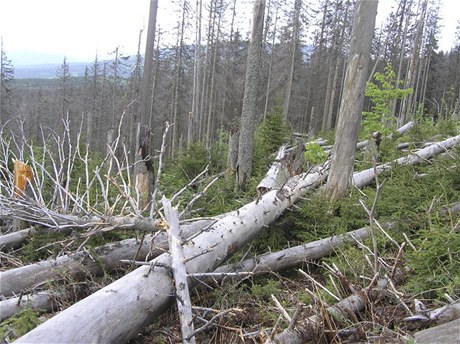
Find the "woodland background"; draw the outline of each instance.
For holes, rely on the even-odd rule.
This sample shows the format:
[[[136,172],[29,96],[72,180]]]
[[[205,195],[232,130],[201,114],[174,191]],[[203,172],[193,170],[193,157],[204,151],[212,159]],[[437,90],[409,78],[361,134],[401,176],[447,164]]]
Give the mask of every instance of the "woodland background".
[[[158,151],[165,122],[173,124],[168,150],[169,157],[198,140],[208,146],[237,125],[242,108],[249,30],[243,31],[237,25],[244,9],[237,1],[214,0],[209,2],[176,1],[178,23],[172,31],[164,33],[161,28],[157,30],[153,63],[149,121],[152,125],[154,151]],[[263,38],[261,82],[257,92],[259,120],[264,120],[270,111],[282,112],[284,119],[295,131],[312,134],[334,128],[341,95],[354,8],[354,1],[334,0],[319,0],[313,7],[300,0],[292,1],[267,1]],[[56,72],[56,78],[49,80],[14,80],[14,62],[8,59],[7,51],[2,43],[1,60],[0,122],[15,130],[19,130],[16,121],[22,121],[26,136],[38,142],[43,140],[43,127],[60,133],[63,128],[62,118],[69,118],[71,139],[75,144],[78,131],[91,151],[105,154],[106,147],[114,138],[113,132],[121,123],[122,139],[134,155],[136,126],[140,119],[140,103],[143,69],[143,47],[139,46],[138,56],[125,56],[119,48],[113,50],[113,59],[102,61],[96,56],[93,62],[86,67],[84,77],[72,77],[72,65],[64,60]],[[449,51],[439,51],[437,45],[440,30],[439,1],[427,0],[401,0],[380,29],[375,32],[372,46],[369,81],[375,72],[383,72],[388,63],[395,73],[392,83],[399,88],[413,88],[413,93],[394,103],[391,114],[399,118],[400,125],[418,115],[434,119],[449,117],[459,106],[460,78],[460,30],[457,34],[457,44]],[[175,45],[163,41],[163,35],[175,38]],[[365,109],[369,111],[371,104],[367,99]]]
[[[331,200],[324,192],[312,190],[324,184],[342,95],[355,7],[355,1],[323,0],[312,7],[301,1],[266,1],[260,58],[261,82],[252,89],[256,99],[257,127],[255,131],[252,175],[245,190],[235,187],[232,143],[244,111],[245,79],[251,72],[249,34],[236,24],[241,13],[236,1],[215,0],[208,2],[175,1],[178,11],[174,45],[163,42],[164,32],[156,30],[155,49],[147,50],[145,61],[140,44],[137,56],[127,56],[117,47],[111,60],[100,61],[97,56],[81,78],[72,76],[72,66],[64,59],[53,80],[14,79],[14,65],[1,45],[0,140],[0,221],[1,243],[14,236],[14,243],[0,244],[0,293],[18,314],[0,323],[0,338],[27,340],[57,335],[76,336],[54,324],[69,316],[77,334],[111,342],[115,338],[136,343],[180,341],[180,322],[174,311],[156,320],[178,289],[172,289],[172,277],[163,266],[152,267],[146,260],[169,261],[168,247],[154,240],[169,235],[158,196],[170,197],[180,210],[181,228],[197,226],[198,234],[183,239],[189,254],[188,269],[200,273],[204,264],[210,271],[234,254],[233,263],[252,256],[257,266],[242,280],[209,281],[192,290],[193,323],[206,325],[196,336],[201,342],[266,342],[287,332],[291,326],[314,342],[411,341],[412,332],[428,324],[440,305],[458,307],[460,254],[458,250],[459,174],[458,158],[460,94],[460,27],[455,44],[449,52],[438,51],[439,1],[401,0],[381,29],[374,32],[360,139],[351,168],[358,177],[342,199]],[[296,245],[306,247],[322,239],[345,237],[352,231],[363,231],[370,239],[344,241],[330,252],[338,257],[296,259],[312,278],[294,268],[278,273],[279,266],[271,266],[267,276],[252,276],[264,254],[281,254],[274,262],[283,262],[285,255],[275,251]],[[14,189],[13,157],[29,162],[34,175],[26,197]],[[362,295],[366,295],[364,311],[336,317],[327,315],[337,301]],[[142,180],[155,189],[144,198],[140,174],[133,171],[140,166],[148,171]],[[39,314],[45,309],[59,313],[33,330],[45,318]],[[46,306],[29,307],[28,299],[46,298]],[[379,276],[386,280],[387,289],[374,284]],[[279,146],[288,157],[274,159]],[[310,318],[320,318],[317,328],[310,328]],[[151,86],[145,86],[147,71],[152,73]],[[153,160],[143,154],[146,146],[151,148]],[[118,308],[126,317],[119,323]],[[152,287],[166,288],[157,294]],[[370,136],[377,129],[383,136]],[[394,130],[407,123],[405,131]],[[267,179],[279,182],[265,186]],[[141,123],[152,129],[144,132]]]

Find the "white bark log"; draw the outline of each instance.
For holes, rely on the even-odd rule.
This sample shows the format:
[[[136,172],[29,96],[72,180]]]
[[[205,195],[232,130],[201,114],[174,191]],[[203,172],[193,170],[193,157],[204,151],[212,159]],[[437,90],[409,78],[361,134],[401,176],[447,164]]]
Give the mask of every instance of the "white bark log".
[[[36,310],[49,311],[56,310],[57,306],[54,302],[55,298],[61,296],[48,292],[39,292],[39,293],[28,295],[21,297],[17,297],[1,301],[0,302],[0,321],[7,319],[17,313],[24,309],[29,308]]]
[[[169,230],[169,243],[171,258],[171,264],[174,277],[175,286],[176,306],[177,304],[181,326],[182,342],[194,344],[196,342],[195,338],[192,334],[194,333],[193,316],[185,263],[185,259],[180,238],[179,215],[177,209],[172,207],[170,200],[167,200],[164,196],[162,201],[165,214],[165,218],[168,224]]]
[[[31,230],[31,228],[27,228],[22,230],[10,233],[0,236],[0,251],[6,252],[12,249],[15,249],[21,246],[29,237]]]
[[[95,342],[101,343],[126,342],[164,311],[172,300],[173,284],[170,274],[163,266],[170,266],[170,255],[165,253],[152,261],[152,266],[143,266],[70,307],[17,340],[17,343],[44,342],[49,343],[65,343],[76,342],[80,343]],[[185,257],[195,257],[187,262],[187,272],[192,273],[213,271],[253,238],[266,226],[278,218],[285,210],[310,189],[317,186],[326,177],[319,173],[292,177],[281,190],[271,191],[254,201],[231,213],[216,223],[207,231],[199,235],[184,246]]]
[[[287,149],[286,145],[282,145],[278,151],[275,161],[271,166],[268,172],[256,188],[259,195],[261,195],[271,190],[276,190],[282,187],[289,177],[302,173],[304,158],[304,144],[300,144],[295,147],[290,149]]]
[[[364,227],[347,233],[288,248],[277,252],[265,254],[236,263],[222,266],[218,268],[213,272],[218,273],[241,272],[251,272],[255,274],[262,274],[274,271],[279,271],[294,267],[306,261],[318,259],[328,256],[334,253],[337,248],[346,243],[356,243],[356,240],[362,241],[368,238],[370,234],[370,227]],[[392,228],[390,223],[382,225],[386,228]],[[240,278],[245,276],[243,275],[237,277]]]
[[[157,256],[164,252],[168,247],[168,236],[166,232],[162,232],[154,235],[146,235],[140,248],[139,247],[140,242],[136,239],[128,239],[118,242],[105,245],[95,249],[91,253],[91,257],[85,252],[61,256],[56,259],[52,259],[21,267],[0,272],[0,295],[7,297],[25,291],[31,290],[38,286],[46,284],[47,281],[60,279],[64,276],[71,276],[75,278],[88,273],[95,275],[103,274],[103,270],[110,272],[121,266],[120,260],[132,260],[137,251],[137,260],[143,260],[148,256],[152,258]],[[181,227],[181,237],[185,239],[205,228],[212,224],[215,220],[201,220],[194,223],[183,225]]]
[[[438,143],[433,144],[427,147],[417,151],[416,153],[397,159],[389,163],[379,165],[376,169],[372,168],[353,174],[353,184],[358,187],[362,187],[369,184],[374,180],[375,176],[375,169],[378,175],[386,170],[391,169],[394,165],[398,165],[407,164],[414,165],[427,160],[434,156],[450,149],[454,146],[460,142],[460,134]]]

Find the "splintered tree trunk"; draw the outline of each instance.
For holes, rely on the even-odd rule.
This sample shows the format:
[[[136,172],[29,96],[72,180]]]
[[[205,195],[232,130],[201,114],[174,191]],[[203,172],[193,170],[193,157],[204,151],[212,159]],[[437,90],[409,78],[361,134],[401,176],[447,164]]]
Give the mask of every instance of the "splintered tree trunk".
[[[248,52],[243,103],[240,128],[240,134],[238,154],[237,179],[237,185],[239,189],[244,189],[252,173],[252,166],[254,137],[257,121],[257,98],[260,79],[260,63],[262,50],[263,30],[265,4],[265,0],[257,0],[254,4],[253,23],[250,46]]]
[[[358,0],[351,36],[351,41],[350,52],[344,85],[344,91],[340,108],[338,123],[336,134],[336,142],[333,149],[330,174],[327,184],[327,188],[332,200],[340,199],[344,196],[350,183],[353,170],[354,160],[362,109],[363,108],[365,84],[367,78],[371,44],[374,29],[378,3],[378,0]]]

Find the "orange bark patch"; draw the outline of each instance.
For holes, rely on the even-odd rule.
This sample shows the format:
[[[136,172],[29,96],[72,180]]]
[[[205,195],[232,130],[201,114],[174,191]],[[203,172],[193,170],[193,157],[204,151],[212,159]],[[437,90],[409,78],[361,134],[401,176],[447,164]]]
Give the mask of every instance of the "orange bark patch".
[[[14,161],[14,194],[17,196],[23,196],[27,183],[32,180],[33,176],[33,172],[31,167],[25,163],[15,160]]]

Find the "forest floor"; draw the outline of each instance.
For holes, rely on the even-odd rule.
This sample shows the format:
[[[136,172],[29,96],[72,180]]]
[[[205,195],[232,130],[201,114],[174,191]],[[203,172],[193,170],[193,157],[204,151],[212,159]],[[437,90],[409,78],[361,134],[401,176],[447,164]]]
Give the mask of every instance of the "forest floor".
[[[321,318],[321,325],[299,329],[314,343],[401,343],[412,342],[414,333],[435,323],[435,321],[407,321],[408,317],[420,314],[420,306],[426,311],[436,309],[460,299],[460,211],[454,206],[460,204],[460,149],[458,145],[448,152],[416,166],[397,166],[381,175],[378,182],[360,190],[353,188],[345,199],[330,204],[322,190],[310,193],[281,217],[253,242],[232,258],[232,262],[238,262],[246,258],[351,231],[369,225],[371,220],[365,207],[370,208],[376,199],[373,218],[380,223],[394,222],[394,227],[385,234],[378,230],[377,241],[379,278],[387,278],[392,281],[387,287],[371,295],[366,288],[375,284],[376,273],[374,263],[375,251],[371,238],[360,243],[342,245],[333,255],[319,260],[303,262],[294,268],[261,276],[250,276],[236,280],[229,278],[219,281],[207,280],[191,291],[195,329],[207,325],[196,335],[197,343],[264,343],[285,329],[313,316]],[[79,248],[81,241],[69,242],[60,236],[41,238],[36,234],[22,249],[0,254],[0,272]],[[65,291],[66,298],[56,300],[61,310],[122,276],[126,270],[98,277],[89,275],[65,278],[47,284],[53,291]],[[130,342],[135,344],[150,343],[177,343],[181,341],[181,329],[176,307],[172,307]],[[411,142],[406,151],[397,150],[394,142],[382,141],[380,159],[384,162],[409,153],[418,147],[427,133],[420,128],[398,140]],[[364,310],[341,317],[330,315],[327,308],[354,293],[365,294],[368,301]],[[0,338],[11,332],[13,327],[28,323],[27,330],[50,317],[50,314],[23,313],[22,317],[6,320],[0,323]],[[91,239],[91,245],[95,246],[129,237],[130,233],[113,231]],[[372,167],[368,153],[365,149],[357,154],[355,170]],[[202,203],[209,203],[222,195],[222,187]],[[443,138],[459,132],[455,125]]]

